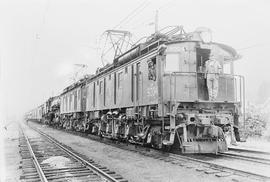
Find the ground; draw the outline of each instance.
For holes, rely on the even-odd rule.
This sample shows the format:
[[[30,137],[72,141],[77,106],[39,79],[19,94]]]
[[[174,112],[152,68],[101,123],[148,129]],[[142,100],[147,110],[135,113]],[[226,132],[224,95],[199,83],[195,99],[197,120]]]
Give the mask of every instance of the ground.
[[[199,172],[192,168],[191,169],[186,166],[180,166],[149,157],[136,153],[128,151],[92,140],[50,128],[44,125],[35,125],[59,141],[66,145],[71,147],[74,150],[84,155],[100,164],[121,175],[130,182],[174,182],[183,181],[187,182],[202,181],[212,182],[223,181],[240,181],[234,177],[219,178],[212,174],[206,174],[203,172]],[[18,181],[22,171],[19,169],[20,163],[20,159],[18,143],[18,132],[19,128],[17,124],[13,123],[6,128],[8,129],[1,128],[2,137],[1,150],[1,157],[6,160],[1,160],[1,175],[1,181],[7,181],[9,182]],[[248,141],[248,143],[240,143],[239,146],[244,146],[252,148],[255,148],[256,145],[258,149],[267,144],[258,144],[258,142],[254,142]],[[246,177],[245,179],[242,181],[246,181]]]
[[[239,142],[238,141],[237,146],[230,146],[228,147],[242,148],[254,150],[264,151],[266,152],[270,152],[270,142],[266,140],[259,138],[250,138],[252,137],[248,138],[246,142]]]
[[[0,159],[1,174],[3,174],[4,175],[0,175],[0,181],[11,182],[15,182],[20,181],[20,176],[22,172],[19,167],[20,165],[21,158],[19,152],[19,139],[18,141],[19,135],[19,128],[17,122],[7,123],[6,129],[2,126],[0,129],[1,142],[0,149],[1,158]]]
[[[64,144],[70,146],[74,150],[90,158],[104,166],[121,175],[126,179],[131,182],[176,182],[183,181],[187,182],[202,181],[212,182],[221,181],[233,181],[229,178],[220,178],[216,177],[212,174],[206,174],[203,172],[199,172],[194,169],[190,169],[184,166],[180,166],[149,157],[108,145],[82,137],[69,134],[68,133],[50,128],[44,125],[34,125],[42,129],[42,131],[50,135],[56,139]]]

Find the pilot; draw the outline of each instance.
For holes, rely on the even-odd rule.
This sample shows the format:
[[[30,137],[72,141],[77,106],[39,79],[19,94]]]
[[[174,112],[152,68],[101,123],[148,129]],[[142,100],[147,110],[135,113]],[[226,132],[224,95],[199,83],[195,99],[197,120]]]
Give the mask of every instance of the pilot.
[[[205,72],[205,77],[207,80],[207,85],[209,97],[209,100],[212,101],[216,100],[218,92],[218,86],[219,74],[221,73],[221,69],[222,69],[220,64],[218,60],[216,60],[213,54],[214,53],[211,53],[209,58],[210,59],[206,61],[205,66],[206,67]]]

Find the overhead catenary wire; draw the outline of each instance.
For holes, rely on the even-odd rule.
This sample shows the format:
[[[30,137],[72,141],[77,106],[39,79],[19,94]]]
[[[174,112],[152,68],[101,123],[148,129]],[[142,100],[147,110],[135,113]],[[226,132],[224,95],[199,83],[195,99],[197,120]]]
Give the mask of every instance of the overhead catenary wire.
[[[131,20],[132,20],[144,11],[150,4],[148,4],[146,5],[139,10],[141,11],[139,11],[133,16],[128,19],[125,23],[125,25],[129,25],[127,24],[131,22]],[[122,25],[121,27],[123,27]]]
[[[154,21],[150,21],[153,20],[153,17],[147,17],[149,18],[145,18],[144,21],[141,22],[132,27],[131,29],[135,30],[144,28],[144,26],[149,26],[154,25]],[[171,1],[165,3],[161,5],[156,8],[153,9],[156,9],[159,13],[160,14],[164,14],[170,6],[172,2],[176,1],[175,0],[171,0]]]
[[[133,21],[136,16],[137,18],[139,14],[140,16],[144,11],[151,3],[147,0],[145,1],[144,1],[132,11],[125,17],[115,26],[114,25],[113,29],[118,29],[124,27],[129,27],[128,25]],[[107,43],[108,37],[106,37],[105,44],[102,51],[101,60],[103,67],[105,63],[103,59],[104,59],[105,54],[106,54],[114,47],[112,46],[105,50],[105,47]],[[157,10],[163,10],[169,7],[170,4],[176,0],[172,0],[170,1],[165,3],[157,8]],[[149,17],[143,22],[148,22],[147,24],[147,25],[151,25],[149,22],[152,18],[153,17]],[[99,41],[99,46],[101,43],[102,38],[106,33],[106,31],[100,36]],[[129,45],[133,46],[135,44],[130,44],[129,41],[134,42],[129,39],[127,42],[127,46]],[[143,16],[141,17],[139,21],[146,18]],[[139,26],[143,26],[144,23],[141,23],[137,25]],[[133,26],[132,30],[134,31],[134,27],[135,28],[138,26]],[[125,39],[124,41],[126,41]],[[117,42],[119,42],[118,40]]]
[[[168,2],[163,4],[164,5],[159,6],[157,10],[160,10],[158,11],[166,9],[170,6],[173,1],[174,1],[176,0],[172,0]]]
[[[114,26],[112,30],[115,30],[122,27],[123,25],[128,23],[135,17],[143,11],[150,3],[148,0],[146,0],[137,7],[130,13],[124,18],[115,26]],[[115,44],[114,41],[110,35],[106,30],[100,37],[99,40],[99,46],[101,43],[102,37],[106,35],[106,38],[101,55],[101,60],[103,67],[104,65],[104,55],[106,54],[113,48],[118,50],[118,48],[115,48]],[[128,37],[128,40],[125,39],[126,35],[123,35],[125,36],[121,38],[115,43],[117,44],[121,41],[122,41],[121,46],[122,47],[124,43],[125,41],[126,43],[126,50],[130,44],[132,47],[132,45],[130,37]],[[109,49],[105,50],[109,36],[112,45]],[[120,52],[122,51],[120,50],[119,50]]]
[[[123,19],[118,23],[120,24],[118,24],[114,27],[113,28],[113,29],[117,29],[118,28],[124,23],[127,21],[128,23],[128,20],[135,16],[137,16],[135,15],[139,13],[138,12],[143,6],[143,10],[146,6],[148,6],[149,3],[148,0],[145,1],[136,8],[129,14]]]

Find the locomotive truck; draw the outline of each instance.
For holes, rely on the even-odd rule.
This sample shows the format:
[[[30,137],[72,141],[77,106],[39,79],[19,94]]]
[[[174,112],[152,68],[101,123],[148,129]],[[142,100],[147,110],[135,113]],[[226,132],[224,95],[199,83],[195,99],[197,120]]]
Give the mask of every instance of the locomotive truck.
[[[61,127],[96,134],[100,136],[161,149],[177,149],[184,153],[212,153],[223,152],[227,150],[227,145],[224,133],[230,131],[233,137],[239,140],[238,124],[243,113],[244,97],[244,77],[234,74],[234,61],[240,57],[232,47],[219,43],[205,41],[202,36],[202,32],[198,31],[187,33],[182,30],[177,34],[167,34],[155,33],[144,42],[137,45],[114,59],[112,63],[96,71],[95,75],[89,75],[64,89],[60,96],[60,106],[58,123]],[[214,54],[216,59],[220,62],[222,69],[218,81],[218,97],[213,101],[209,99],[205,76],[205,63],[209,58],[209,54]]]

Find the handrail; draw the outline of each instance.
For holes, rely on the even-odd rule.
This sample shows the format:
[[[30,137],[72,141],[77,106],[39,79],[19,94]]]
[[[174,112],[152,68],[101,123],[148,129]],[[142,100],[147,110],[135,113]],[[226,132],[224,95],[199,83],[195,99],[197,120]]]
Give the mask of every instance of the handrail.
[[[245,101],[245,79],[246,78],[242,77],[243,81],[243,117],[244,125],[244,129],[246,129],[246,124],[245,126],[246,119],[245,114],[246,110]]]
[[[172,72],[164,72],[164,75],[175,74],[190,73],[191,75],[191,73],[195,74],[193,73],[199,74],[197,73],[202,74],[216,74],[221,75],[232,76],[243,77],[243,75],[232,74],[222,73],[213,73],[199,72],[186,72],[178,71],[174,71]]]
[[[244,87],[244,77],[241,75],[234,74],[220,73],[214,73],[196,72],[186,72],[175,71],[171,72],[165,72],[164,75],[165,77],[166,75],[170,77],[170,88],[169,86],[170,92],[170,99],[171,101],[175,101],[176,97],[176,76],[184,74],[194,75],[196,78],[197,81],[198,79],[198,74],[217,74],[221,77],[228,78],[233,78],[234,88],[233,89],[234,94],[233,101],[241,103],[242,106],[243,104],[243,115],[245,112],[245,91],[243,87]],[[226,78],[225,83],[226,96],[228,96],[228,81]],[[198,83],[196,80],[196,88],[198,88]],[[198,93],[197,96],[197,100],[199,100],[200,99]],[[237,85],[239,84],[239,88],[240,90],[237,89]],[[238,96],[239,93],[239,98]]]

